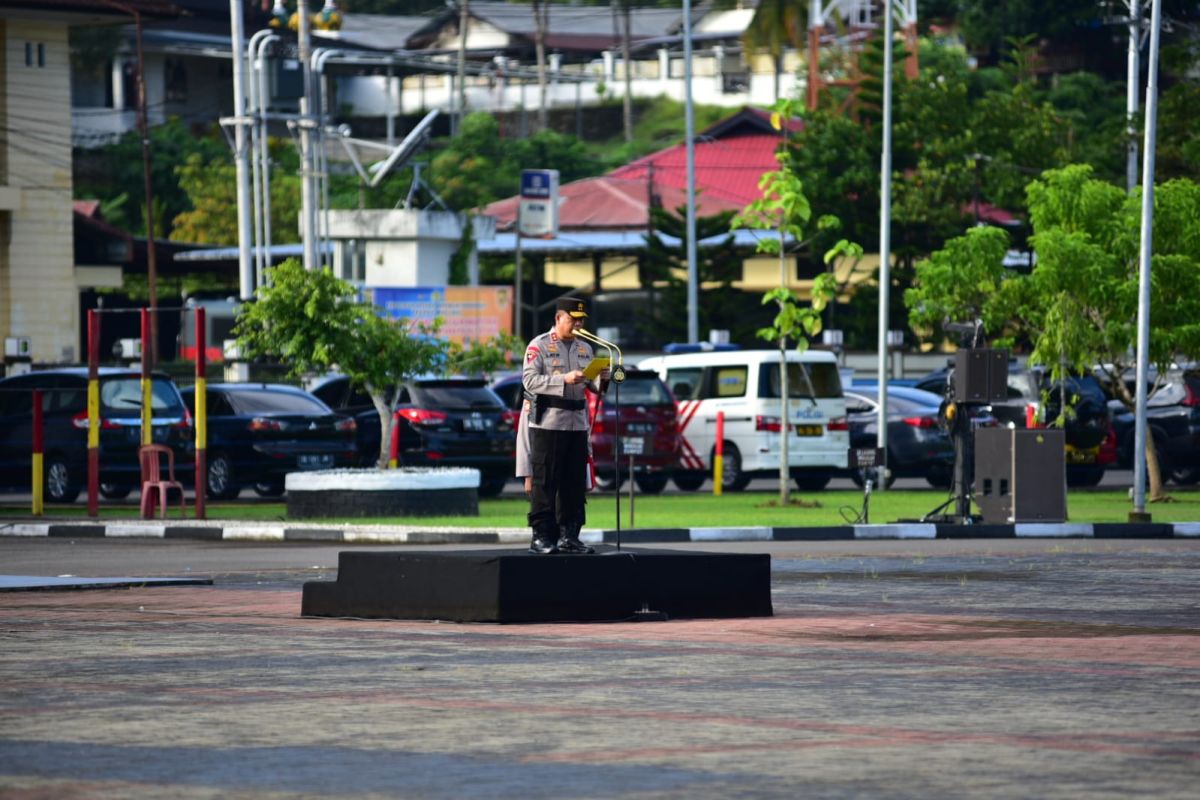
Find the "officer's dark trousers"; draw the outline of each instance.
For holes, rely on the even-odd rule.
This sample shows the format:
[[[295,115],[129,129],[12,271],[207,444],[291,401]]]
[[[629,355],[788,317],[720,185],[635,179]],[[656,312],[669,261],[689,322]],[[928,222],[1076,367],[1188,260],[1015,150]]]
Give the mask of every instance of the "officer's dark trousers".
[[[559,525],[582,527],[585,521],[585,498],[587,471],[587,431],[561,431],[530,428],[530,457],[532,473],[531,509],[528,515],[529,526],[536,531],[557,531]]]

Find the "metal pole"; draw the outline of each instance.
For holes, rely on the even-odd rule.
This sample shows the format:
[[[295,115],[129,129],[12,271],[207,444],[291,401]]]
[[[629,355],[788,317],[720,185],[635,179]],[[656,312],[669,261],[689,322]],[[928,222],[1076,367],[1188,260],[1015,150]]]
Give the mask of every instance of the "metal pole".
[[[138,115],[143,165],[144,190],[146,205],[147,251],[147,271],[149,306],[151,310],[150,356],[152,363],[157,363],[157,276],[152,174],[144,65],[143,41],[141,16],[135,10],[134,14],[136,35],[136,54],[138,65]]]
[[[246,136],[246,99],[244,77],[244,21],[242,0],[230,0],[232,55],[233,104],[237,210],[239,284],[240,298],[248,301],[254,294],[254,271],[251,259],[251,210],[248,165],[248,150]]]
[[[259,86],[259,95],[262,112],[260,118],[261,132],[259,141],[260,147],[259,158],[262,164],[261,180],[262,184],[262,244],[264,251],[263,263],[264,273],[256,276],[256,286],[262,285],[266,268],[271,266],[272,226],[270,184],[271,186],[268,128],[268,109],[270,105],[267,76],[264,62],[266,46],[272,42],[277,41],[279,37],[272,34],[267,36],[260,42],[256,60],[257,78]]]
[[[1141,518],[1145,517],[1146,446],[1147,440],[1146,405],[1150,328],[1150,277],[1152,244],[1158,64],[1161,15],[1161,0],[1152,0],[1150,43],[1146,90],[1142,180],[1141,234],[1138,285],[1138,321],[1135,409],[1134,474],[1134,514]]]
[[[877,367],[878,395],[877,447],[884,449],[883,466],[887,464],[887,368],[890,291],[890,248],[892,141],[892,72],[893,32],[891,4],[889,0],[885,4],[883,73],[883,104],[881,174],[880,253],[878,328],[878,363]],[[880,480],[878,491],[886,491],[886,481]]]
[[[207,435],[206,378],[207,341],[206,332],[206,310],[202,307],[197,306],[195,314],[195,337],[196,345],[194,402],[195,412],[195,473],[194,477],[195,511],[196,519],[206,519],[206,457]]]
[[[1141,9],[1143,0],[1127,0],[1129,7],[1127,67],[1127,162],[1126,169],[1127,191],[1131,193],[1138,184],[1138,144],[1136,138],[1136,120],[1139,109]]]
[[[466,106],[465,77],[465,69],[467,42],[467,33],[469,21],[469,0],[460,0],[460,8],[459,27],[460,41],[457,65],[457,87],[458,93],[456,105],[457,114],[453,118],[453,133],[460,133]]]
[[[301,236],[303,244],[303,267],[309,271],[316,270],[319,265],[316,244],[315,206],[316,202],[314,182],[312,120],[311,116],[313,92],[310,63],[311,37],[307,0],[298,0],[299,31],[298,35],[299,58],[303,75],[304,93],[300,101],[301,187],[302,210],[301,215]]]
[[[142,349],[140,367],[140,389],[141,397],[140,420],[140,443],[142,447],[153,443],[152,428],[152,406],[151,361],[147,339],[151,334],[150,317],[150,311],[143,307],[140,311],[140,328],[142,340]]]
[[[99,404],[99,374],[100,316],[97,310],[89,308],[87,320],[88,370],[87,403],[88,422],[87,435],[87,512],[89,517],[98,517],[99,458],[99,439],[100,427]]]
[[[261,170],[265,168],[265,164],[260,166],[261,135],[258,123],[259,116],[264,115],[264,102],[256,72],[258,67],[257,52],[262,39],[271,35],[269,30],[261,30],[252,35],[247,46],[247,72],[246,81],[249,89],[248,120],[251,135],[249,157],[251,168],[254,255],[253,259],[254,285],[256,286],[263,273],[265,253],[263,245],[263,207]]]
[[[514,310],[514,334],[523,341],[528,341],[523,335],[523,309],[524,305],[523,292],[522,255],[521,244],[522,240],[521,219],[521,200],[518,198],[517,218],[515,236],[515,297]]]
[[[699,285],[696,242],[695,167],[695,148],[694,143],[695,129],[692,84],[692,50],[691,0],[683,0],[685,110],[686,164],[686,219],[687,241],[686,245],[688,282],[687,291],[688,342],[694,344],[699,342],[698,302]]]
[[[44,423],[42,391],[35,388],[32,392],[32,474],[31,479],[32,493],[32,507],[31,511],[34,516],[42,516],[44,511],[44,454]]]

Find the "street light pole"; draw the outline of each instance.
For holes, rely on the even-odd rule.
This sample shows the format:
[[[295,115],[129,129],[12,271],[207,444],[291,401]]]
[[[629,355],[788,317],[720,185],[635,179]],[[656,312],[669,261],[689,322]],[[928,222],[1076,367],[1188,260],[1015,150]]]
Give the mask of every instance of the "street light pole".
[[[699,297],[696,232],[694,114],[692,87],[692,45],[691,0],[683,0],[684,52],[686,167],[686,248],[688,284],[687,288],[688,342],[694,344],[699,342],[699,330],[698,313]]]

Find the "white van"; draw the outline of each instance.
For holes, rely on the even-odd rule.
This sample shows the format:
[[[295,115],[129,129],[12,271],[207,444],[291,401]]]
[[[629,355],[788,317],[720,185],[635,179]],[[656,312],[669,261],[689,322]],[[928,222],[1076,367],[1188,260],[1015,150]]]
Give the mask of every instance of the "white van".
[[[676,396],[682,443],[680,466],[673,479],[682,490],[696,490],[712,472],[718,411],[724,411],[723,489],[742,491],[752,478],[778,475],[781,442],[779,350],[705,352],[658,356],[639,361],[638,368],[657,372]],[[810,491],[824,488],[835,472],[846,469],[849,439],[845,400],[836,357],[828,351],[791,352],[787,352],[789,391],[789,461],[791,474],[800,489]]]

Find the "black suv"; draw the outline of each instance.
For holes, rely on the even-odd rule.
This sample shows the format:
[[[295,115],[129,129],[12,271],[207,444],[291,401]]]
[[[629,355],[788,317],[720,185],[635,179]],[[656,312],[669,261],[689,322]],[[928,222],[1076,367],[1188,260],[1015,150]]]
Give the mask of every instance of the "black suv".
[[[515,471],[516,416],[484,382],[478,379],[450,378],[413,380],[401,386],[394,414],[399,424],[399,463],[403,466],[445,466],[477,468],[481,473],[480,496],[498,496]],[[380,452],[380,425],[376,409],[365,394],[351,389],[345,376],[331,376],[316,382],[311,392],[337,412],[354,416],[357,423],[360,461],[374,465]]]
[[[1064,427],[1066,443],[1067,482],[1073,486],[1095,486],[1101,481],[1106,467],[1115,462],[1115,449],[1105,446],[1111,434],[1111,418],[1106,395],[1099,381],[1093,375],[1071,376],[1061,383],[1054,383],[1048,373],[1040,368],[1025,368],[1010,364],[1007,385],[1008,399],[990,404],[991,414],[999,425],[1012,424],[1020,428],[1026,427],[1026,410],[1032,403],[1040,407],[1038,417],[1045,424],[1052,424],[1060,414],[1064,397],[1069,411]],[[951,368],[947,367],[929,374],[917,382],[916,388],[946,396]]]
[[[76,500],[87,480],[87,368],[68,368],[33,372],[0,380],[0,485],[26,489],[31,485],[32,443],[32,390],[41,389],[44,418],[44,471],[46,498],[57,503]],[[100,428],[99,451],[101,493],[115,500],[126,496],[140,483],[139,447],[141,442],[141,372],[119,368],[102,368],[99,373]],[[193,471],[193,423],[176,386],[166,374],[155,372],[151,378],[152,441],[170,446],[175,454],[177,477],[186,484]]]

